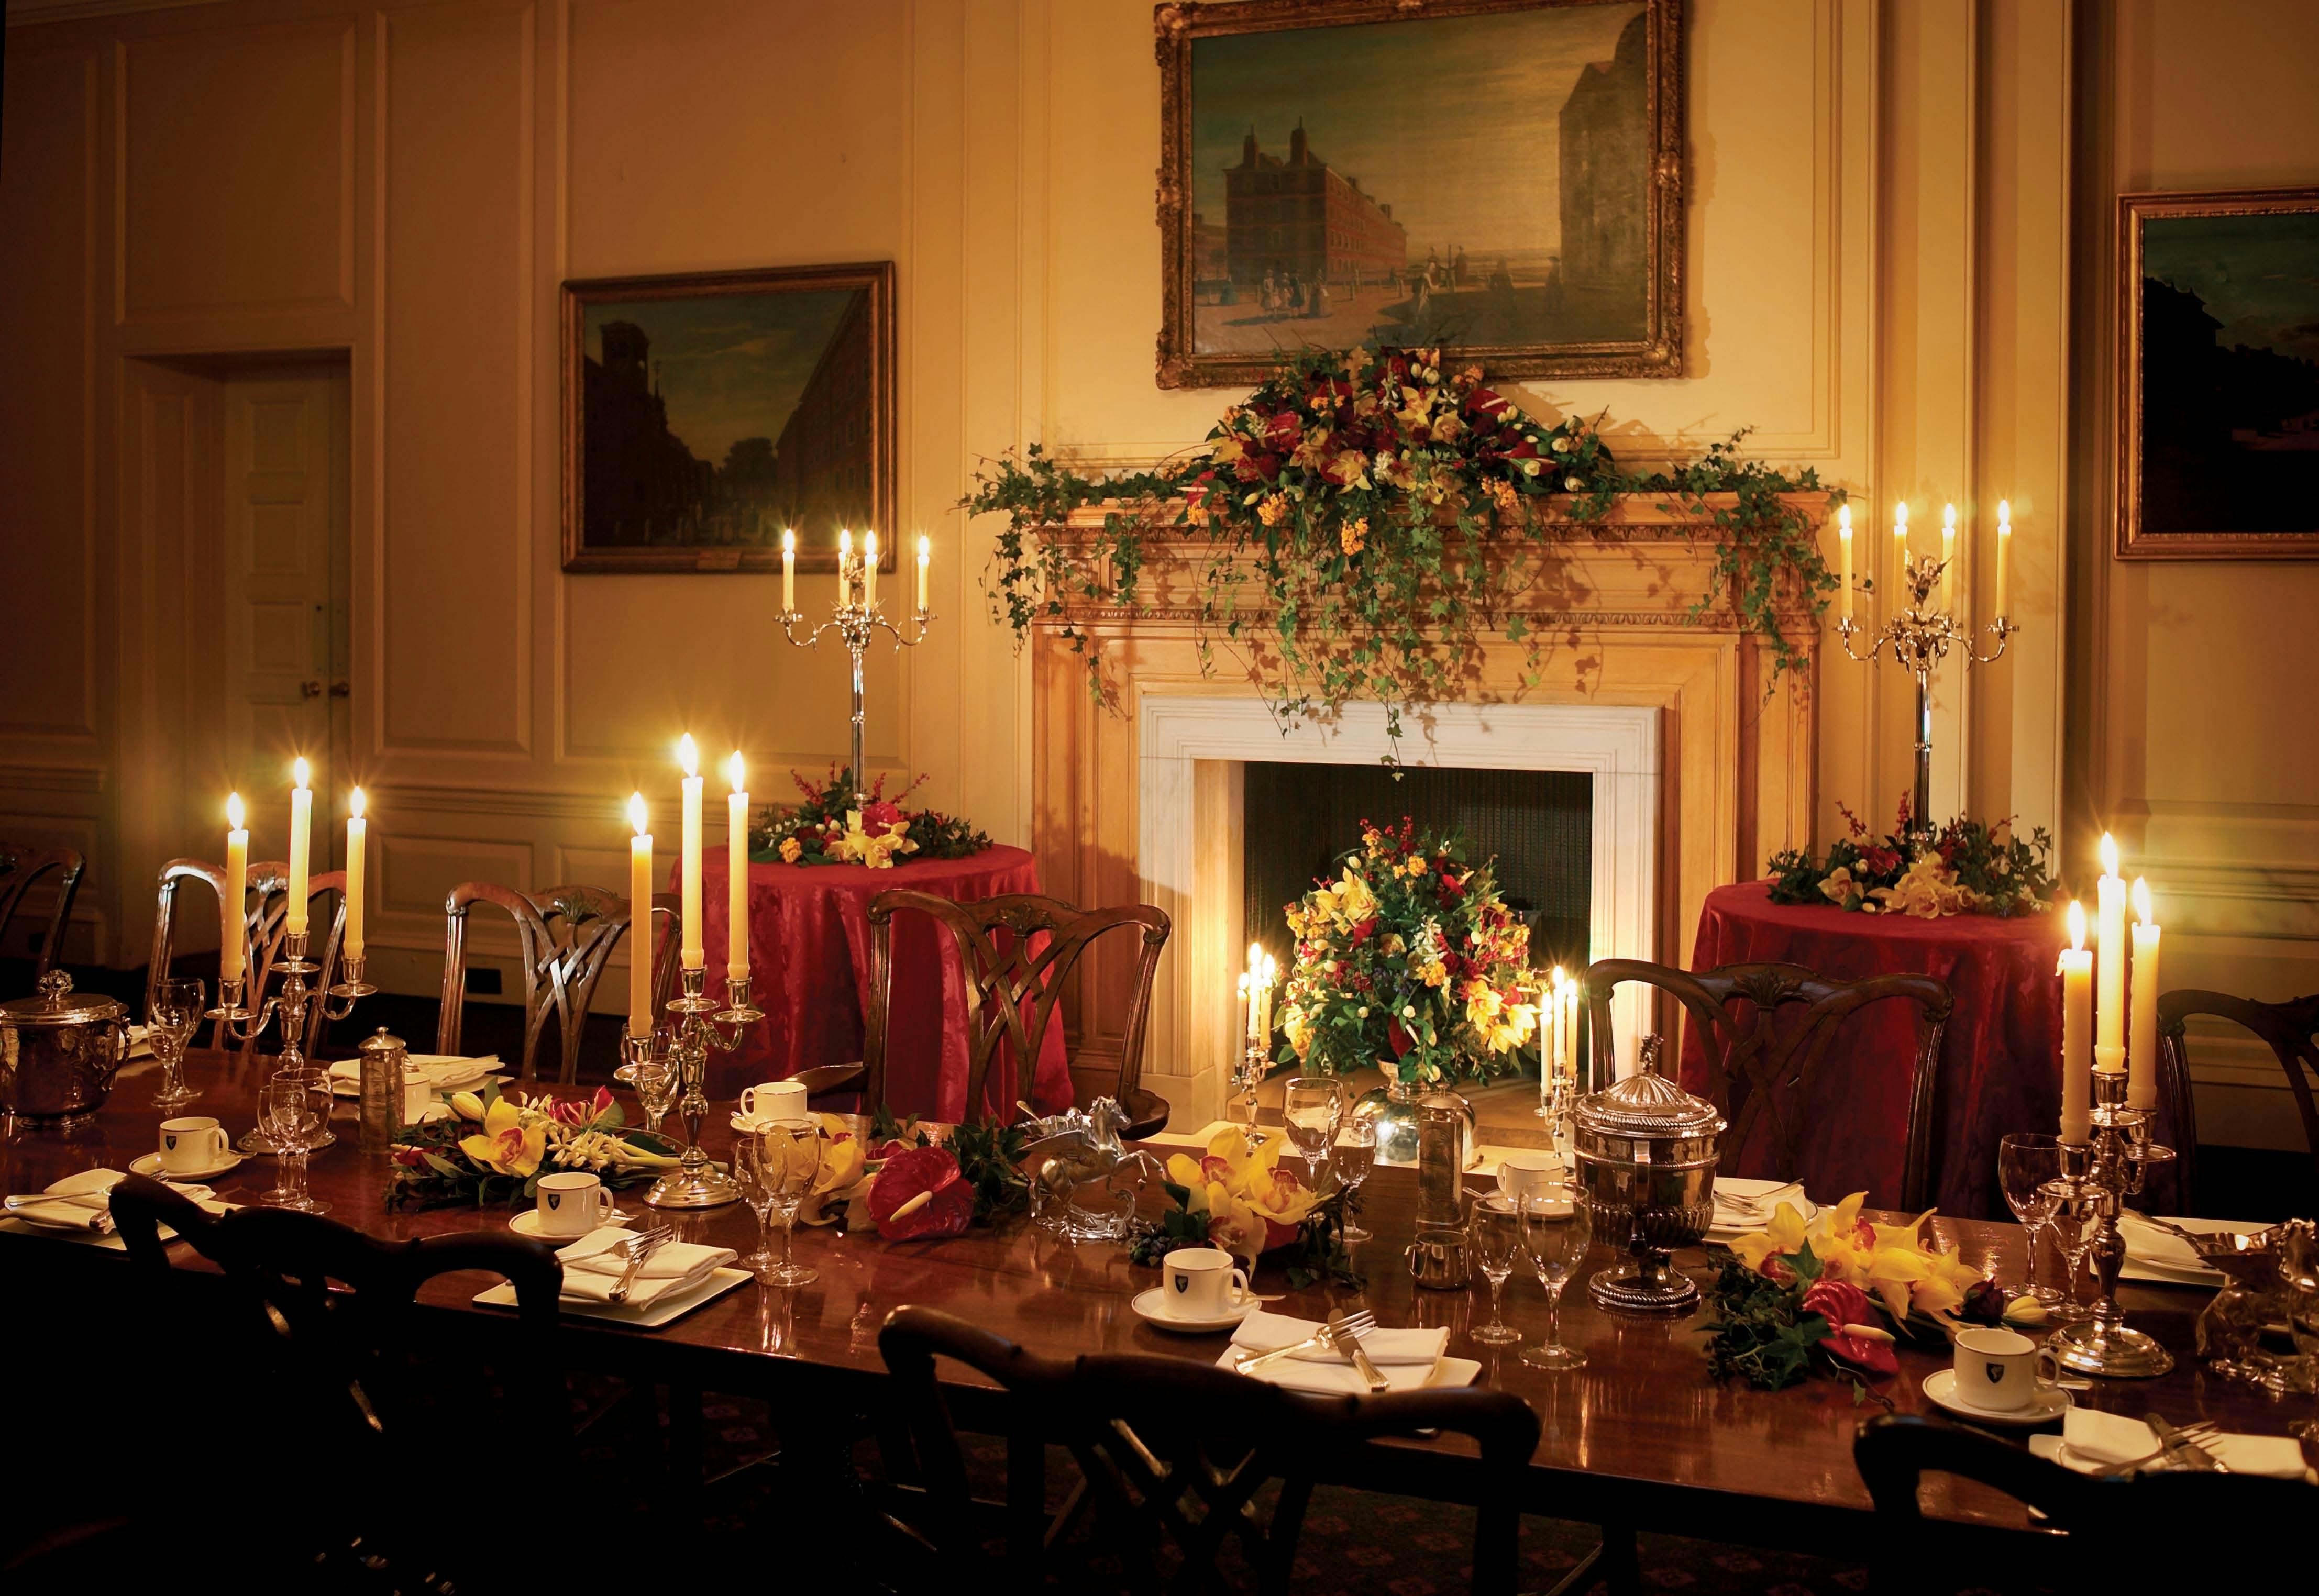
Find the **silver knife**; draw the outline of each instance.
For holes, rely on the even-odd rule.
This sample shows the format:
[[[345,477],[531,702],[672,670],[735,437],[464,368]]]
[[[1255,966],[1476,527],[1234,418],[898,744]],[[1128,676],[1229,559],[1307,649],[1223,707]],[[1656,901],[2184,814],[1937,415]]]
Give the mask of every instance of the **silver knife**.
[[[2190,1468],[2202,1472],[2230,1473],[2227,1467],[2206,1447],[2186,1437],[2168,1420],[2154,1412],[2144,1415],[2145,1422],[2163,1446],[2165,1456],[2179,1458]]]
[[[658,1246],[658,1239],[637,1237],[627,1247],[627,1260],[623,1274],[608,1296],[612,1305],[623,1305],[642,1267]]]
[[[1233,1366],[1237,1372],[1247,1373],[1286,1357],[1328,1344],[1326,1332],[1322,1331],[1291,1344],[1238,1360]]]
[[[1342,1315],[1332,1316],[1330,1325],[1330,1343],[1350,1363],[1374,1393],[1389,1390],[1389,1383],[1367,1354],[1358,1334],[1341,1328]]]

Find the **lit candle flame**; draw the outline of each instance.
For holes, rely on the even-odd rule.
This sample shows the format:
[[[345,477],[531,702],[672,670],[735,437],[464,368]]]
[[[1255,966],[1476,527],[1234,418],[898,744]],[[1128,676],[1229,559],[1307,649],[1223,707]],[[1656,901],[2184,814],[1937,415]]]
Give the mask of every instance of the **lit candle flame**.
[[[742,753],[736,750],[731,756],[727,764],[732,789],[737,793],[745,789],[744,764]]]
[[[633,792],[627,807],[628,815],[636,834],[641,836],[645,835],[648,821],[645,801],[640,791]]]
[[[2009,500],[2001,500],[1998,508],[1998,519],[2001,527],[2007,525],[2010,520]]]
[[[1944,520],[1945,530],[1954,530],[1956,524],[1956,512],[1954,503],[1945,505]]]
[[[1848,503],[1839,507],[1838,517],[1838,524],[1840,531],[1845,534],[1849,534],[1852,528],[1852,519]]]
[[[2131,886],[2130,897],[2137,921],[2146,927],[2154,922],[2154,912],[2151,895],[2145,879],[2137,876]]]
[[[1250,946],[1248,966],[1251,975],[1260,971],[1264,952],[1260,942],[1252,942]]]
[[[699,759],[697,747],[691,734],[688,733],[681,737],[677,749],[678,761],[687,779],[697,776],[699,770]]]
[[[358,819],[364,817],[365,804],[365,799],[362,789],[357,786],[350,789],[349,798],[349,808],[350,817]]]
[[[929,537],[922,535],[918,539],[917,552],[919,560],[923,563],[930,558],[931,541]]]
[[[784,554],[793,555],[796,547],[794,529],[784,528],[781,546]]]
[[[2115,877],[2119,871],[2119,852],[2112,835],[2105,831],[2100,840],[2098,851],[2103,874]]]
[[[1899,501],[1896,506],[1895,518],[1896,530],[1905,530],[1908,518],[1908,507],[1906,501]]]
[[[840,555],[842,563],[851,557],[853,543],[850,528],[842,528],[840,536]]]
[[[293,762],[293,782],[296,789],[304,789],[310,786],[311,775],[309,762],[303,756],[300,756]]]
[[[2073,951],[2083,951],[2087,933],[2087,917],[2082,903],[2073,899],[2068,906],[2067,919]]]
[[[246,830],[246,817],[243,801],[237,791],[230,794],[226,808],[230,828],[236,831]]]

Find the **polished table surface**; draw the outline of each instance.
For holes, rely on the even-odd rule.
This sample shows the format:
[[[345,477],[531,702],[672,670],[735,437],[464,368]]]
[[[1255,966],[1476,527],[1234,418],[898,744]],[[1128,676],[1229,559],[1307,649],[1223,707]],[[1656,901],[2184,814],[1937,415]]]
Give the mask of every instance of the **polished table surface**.
[[[1594,1309],[1577,1279],[1564,1294],[1563,1336],[1590,1356],[1584,1370],[1555,1375],[1520,1364],[1518,1350],[1478,1346],[1466,1332],[1487,1311],[1486,1287],[1447,1294],[1415,1288],[1398,1256],[1411,1229],[1415,1181],[1409,1170],[1378,1169],[1367,1186],[1364,1220],[1379,1238],[1358,1247],[1367,1303],[1385,1325],[1448,1325],[1450,1353],[1479,1359],[1485,1380],[1523,1396],[1543,1423],[1528,1506],[1540,1514],[1837,1553],[1866,1544],[1870,1501],[1851,1458],[1852,1436],[1874,1403],[1855,1406],[1848,1386],[1824,1380],[1768,1393],[1709,1379],[1696,1314],[1675,1321],[1613,1317]],[[1161,1333],[1132,1314],[1128,1300],[1158,1278],[1130,1265],[1120,1246],[1060,1241],[1018,1219],[949,1240],[889,1244],[871,1231],[799,1231],[797,1256],[821,1270],[817,1283],[787,1292],[746,1284],[654,1332],[566,1318],[568,1357],[574,1366],[618,1368],[781,1401],[872,1403],[885,1383],[876,1334],[888,1312],[906,1302],[939,1306],[1044,1353],[1133,1352],[1214,1360],[1226,1339]],[[2310,1413],[2305,1398],[2276,1404],[2247,1388],[2207,1376],[2187,1354],[2204,1290],[2131,1285],[2124,1294],[2134,1322],[2159,1335],[2181,1356],[2177,1371],[2155,1382],[2099,1382],[2078,1401],[2134,1416],[2155,1409],[2179,1423],[2212,1418],[2229,1429],[2280,1435]],[[71,1136],[28,1131],[0,1150],[6,1191],[27,1194],[79,1168],[127,1166],[154,1147],[160,1114],[148,1104],[158,1071],[143,1062],[126,1072],[97,1120]],[[415,1237],[504,1225],[506,1210],[384,1211],[387,1159],[355,1150],[349,1105],[340,1104],[338,1143],[311,1157],[310,1185],[336,1219],[383,1236]],[[1394,1442],[1321,1467],[1346,1483],[1453,1494],[1471,1454],[1461,1440]],[[196,1052],[187,1069],[204,1097],[181,1113],[217,1114],[236,1134],[250,1123],[255,1083],[271,1068]],[[444,1355],[490,1343],[509,1318],[468,1301],[490,1278],[463,1276],[435,1282],[423,1301],[446,1310],[439,1321]],[[1926,1508],[1964,1536],[2025,1528],[2023,1511],[2006,1498],[1941,1479],[1926,1484]],[[2024,1231],[2015,1225],[1934,1219],[1936,1231],[2009,1280],[2020,1277]],[[54,1273],[122,1265],[119,1255],[62,1238],[1,1237],[17,1269]],[[680,1238],[748,1250],[755,1222],[740,1204],[674,1217]],[[1945,1358],[1907,1349],[1884,1393],[1898,1411],[1933,1411],[1919,1384]],[[1533,1341],[1543,1333],[1546,1303],[1535,1279],[1520,1273],[1506,1287],[1506,1316]],[[273,1160],[255,1158],[212,1185],[225,1201],[254,1202],[273,1185]],[[1346,1293],[1317,1287],[1294,1294],[1276,1310],[1316,1316]],[[720,1105],[702,1139],[720,1157],[732,1139]],[[1259,1289],[1286,1290],[1277,1268],[1266,1267]],[[961,1420],[976,1416],[975,1395],[960,1391]],[[628,1212],[642,1211],[640,1187],[622,1196]],[[1599,1245],[1582,1273],[1611,1261]]]

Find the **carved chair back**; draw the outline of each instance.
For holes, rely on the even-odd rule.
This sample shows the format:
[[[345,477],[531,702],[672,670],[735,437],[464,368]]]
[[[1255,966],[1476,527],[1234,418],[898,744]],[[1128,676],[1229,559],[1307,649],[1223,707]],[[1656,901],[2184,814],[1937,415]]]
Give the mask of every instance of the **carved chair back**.
[[[1123,1022],[1116,1096],[1130,1113],[1129,1138],[1146,1135],[1165,1123],[1169,1105],[1140,1085],[1150,1002],[1158,958],[1171,932],[1166,912],[1146,904],[1080,912],[1061,900],[1035,895],[1006,895],[966,904],[908,889],[889,889],[873,898],[868,911],[873,942],[871,1003],[865,1027],[862,1087],[868,1109],[886,1104],[885,1055],[891,988],[890,922],[897,910],[918,911],[932,916],[956,943],[964,970],[969,1061],[965,1116],[986,1113],[1012,1120],[1013,1101],[985,1104],[992,1063],[1002,1049],[1008,1050],[1018,1076],[1015,1095],[1028,1098],[1044,1037],[1056,1014],[1067,978],[1093,942],[1105,933],[1129,926],[1140,933],[1131,996]]]
[[[521,1542],[503,1527],[530,1521],[521,1503],[504,1503],[465,1533],[433,1494],[446,1434],[521,1436],[524,1462],[496,1486],[523,1493],[559,1474],[555,1462],[569,1440],[569,1421],[555,1343],[562,1267],[546,1244],[493,1231],[388,1241],[320,1215],[256,1206],[216,1217],[161,1184],[132,1175],[113,1191],[111,1207],[129,1255],[163,1289],[204,1289],[172,1270],[158,1227],[166,1223],[225,1275],[226,1312],[215,1320],[262,1424],[293,1425],[301,1466],[330,1482],[329,1490],[299,1510],[300,1526],[271,1525],[268,1535],[311,1527],[322,1532],[320,1566],[358,1577],[361,1559],[383,1555],[402,1578],[463,1576],[483,1586],[494,1539]],[[415,1299],[429,1280],[463,1270],[504,1277],[518,1299],[510,1336],[495,1347],[486,1372],[474,1362],[418,1353],[438,1339],[420,1320]]]
[[[1595,1078],[1607,1085],[1613,1069],[1611,996],[1617,984],[1633,979],[1654,987],[1680,1001],[1702,1047],[1708,1068],[1708,1096],[1730,1123],[1723,1141],[1728,1173],[1739,1173],[1735,1157],[1768,1144],[1766,1171],[1810,1184],[1813,1172],[1800,1167],[1808,1111],[1836,1033],[1845,1019],[1872,1003],[1898,997],[1917,1004],[1916,1048],[1908,1091],[1906,1152],[1898,1192],[1872,1195],[1912,1212],[1928,1205],[1934,1177],[1932,1147],[1943,1034],[1954,1005],[1948,985],[1931,976],[1891,974],[1847,982],[1827,979],[1801,966],[1784,963],[1735,964],[1696,974],[1641,960],[1611,960],[1594,962],[1586,973]]]
[[[2227,1018],[2251,1032],[2270,1048],[2280,1065],[2297,1107],[2307,1148],[2313,1159],[2314,1191],[2319,1191],[2319,1105],[2315,1105],[2311,1078],[2319,1072],[2319,994],[2268,1004],[2210,990],[2183,988],[2161,994],[2158,1001],[2160,1107],[2168,1117],[2178,1156],[2174,1168],[2178,1212],[2195,1214],[2197,1136],[2187,1047],[2186,1021],[2194,1014]]]
[[[632,925],[630,900],[593,886],[561,886],[533,893],[472,880],[455,887],[447,897],[445,965],[436,1048],[440,1054],[460,1053],[466,987],[465,942],[469,911],[477,902],[494,905],[509,913],[516,927],[525,998],[525,1027],[520,1064],[521,1079],[537,1079],[538,1050],[551,1019],[557,1023],[561,1051],[557,1080],[569,1086],[576,1078],[582,1036],[592,997],[612,953]],[[647,933],[643,949],[631,949],[631,956],[654,959],[654,1020],[664,1011],[676,976],[676,938]],[[663,915],[672,924],[679,910],[673,895],[656,894],[650,908],[655,933]]]
[[[1042,1357],[957,1317],[925,1306],[905,1305],[890,1314],[880,1334],[880,1350],[898,1385],[899,1426],[883,1438],[889,1475],[912,1483],[918,1531],[947,1568],[979,1565],[991,1582],[1006,1575],[1021,1589],[1038,1589],[1048,1561],[1045,1472],[1048,1446],[1065,1447],[1080,1470],[1103,1545],[1123,1550],[1137,1590],[1209,1590],[1219,1585],[1218,1556],[1235,1540],[1263,1591],[1287,1590],[1316,1464],[1380,1438],[1438,1429],[1471,1438],[1480,1450],[1471,1590],[1495,1593],[1515,1590],[1520,1484],[1541,1431],[1537,1415],[1512,1393],[1475,1386],[1354,1397],[1316,1396],[1260,1383],[1202,1362],[1142,1354]],[[937,1358],[955,1359],[1008,1392],[1005,1557],[991,1567],[964,1461],[937,1375]],[[1258,1494],[1273,1479],[1283,1484],[1268,1517]],[[1155,1553],[1167,1547],[1181,1564],[1164,1580]]]
[[[85,859],[78,852],[67,848],[41,851],[26,845],[0,841],[0,945],[4,945],[11,923],[33,902],[33,890],[45,878],[53,878],[47,926],[33,955],[35,978],[50,969],[58,954],[85,869]]]
[[[253,1007],[273,990],[269,981],[287,934],[289,868],[286,861],[253,861],[247,866],[243,919],[248,956],[245,1005]],[[189,880],[206,884],[213,898],[221,900],[226,888],[223,866],[183,857],[167,862],[159,874],[155,933],[149,966],[148,1012],[151,1006],[152,984],[164,978],[170,967],[179,888]],[[344,925],[344,871],[313,873],[309,878],[310,960],[319,964],[319,972],[309,979],[310,992],[335,984]],[[310,1060],[317,1056],[329,1024],[325,1004],[310,996],[302,1046]],[[278,1050],[279,1034],[272,1028],[237,1046],[244,1058],[251,1056],[264,1040]],[[233,1047],[221,1023],[212,1028],[211,1046],[221,1050]],[[318,949],[310,939],[315,924],[327,924]],[[313,913],[313,904],[329,898],[326,920]]]

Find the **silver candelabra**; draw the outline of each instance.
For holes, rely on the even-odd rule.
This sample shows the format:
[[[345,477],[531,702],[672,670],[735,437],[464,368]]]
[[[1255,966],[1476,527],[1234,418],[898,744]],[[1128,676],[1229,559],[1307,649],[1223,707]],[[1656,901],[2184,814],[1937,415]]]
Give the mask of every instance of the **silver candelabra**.
[[[1945,608],[1936,608],[1930,598],[1951,561],[1929,555],[1913,557],[1906,565],[1907,606],[1898,609],[1872,636],[1865,654],[1854,651],[1853,636],[1863,628],[1847,615],[1836,626],[1847,657],[1860,663],[1872,663],[1889,645],[1893,658],[1914,676],[1916,693],[1915,771],[1910,830],[1929,831],[1931,742],[1930,681],[1935,669],[1954,646],[1967,666],[1993,663],[2004,654],[2010,635],[2021,629],[2001,613],[1985,628],[1995,639],[1995,648],[1985,655],[1972,651],[1973,629]]]
[[[279,1015],[281,1045],[275,1078],[305,1072],[309,1066],[303,1051],[303,1028],[311,994],[305,978],[320,973],[320,966],[308,959],[309,932],[284,932],[281,955],[272,963],[269,973],[281,976],[281,987],[274,996],[263,998],[254,1011],[245,1004],[248,986],[248,976],[219,979],[219,1005],[206,1012],[205,1017],[219,1023],[227,1040],[244,1045],[253,1041]],[[379,989],[363,979],[365,960],[359,954],[340,958],[340,982],[311,994],[329,1020],[349,1018],[356,1000]],[[281,1150],[262,1125],[247,1134],[239,1145],[245,1152],[271,1153]],[[336,1140],[325,1126],[317,1146],[329,1145]],[[248,969],[248,954],[246,949],[244,969]]]
[[[817,647],[823,633],[835,630],[851,655],[851,771],[853,793],[859,802],[864,792],[864,756],[863,658],[875,629],[883,628],[893,637],[896,650],[922,643],[934,615],[923,606],[915,610],[915,634],[907,636],[885,618],[882,609],[871,595],[865,577],[865,555],[852,553],[840,558],[840,595],[860,594],[859,600],[843,597],[833,608],[833,616],[801,638],[795,628],[805,618],[801,612],[787,609],[778,617],[788,640],[795,646]]]
[[[700,1124],[709,1107],[704,1085],[709,1050],[730,1052],[739,1049],[745,1028],[764,1016],[751,1002],[750,977],[728,981],[728,1005],[723,1008],[703,995],[706,969],[687,969],[681,971],[681,995],[667,1004],[674,1025],[641,1038],[624,1033],[623,1049],[627,1064],[639,1071],[675,1068],[681,1095],[676,1105],[688,1141],[678,1168],[662,1177],[645,1195],[645,1203],[660,1208],[702,1209],[734,1202],[741,1195],[734,1180],[711,1164],[699,1142]]]
[[[2097,1229],[2089,1250],[2099,1291],[2089,1319],[2062,1327],[2052,1339],[2062,1366],[2084,1374],[2132,1378],[2161,1376],[2173,1366],[2173,1357],[2154,1337],[2126,1326],[2115,1293],[2127,1248],[2116,1224],[2125,1199],[2141,1194],[2149,1167],[2175,1159],[2175,1150],[2150,1141],[2152,1111],[2127,1106],[2128,1074],[2123,1069],[2102,1069],[2092,1073],[2093,1105],[2089,1141],[2059,1146],[2061,1176],[2046,1186],[2057,1195],[2056,1208]]]

